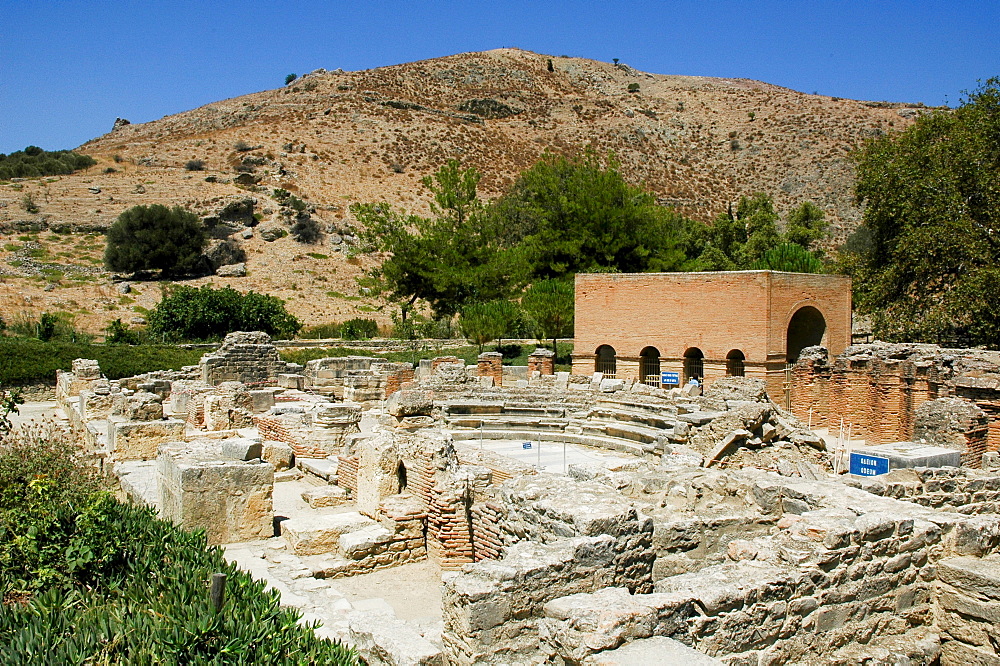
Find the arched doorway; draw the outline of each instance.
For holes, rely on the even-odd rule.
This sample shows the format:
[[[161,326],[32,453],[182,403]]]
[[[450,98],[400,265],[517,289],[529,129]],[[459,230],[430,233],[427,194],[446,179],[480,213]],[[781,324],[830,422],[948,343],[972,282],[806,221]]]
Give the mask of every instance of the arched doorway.
[[[640,381],[648,385],[658,387],[660,386],[660,352],[654,347],[645,347],[640,354]]]
[[[738,349],[733,349],[727,355],[727,376],[737,376],[741,377],[745,376],[745,356],[742,351]]]
[[[684,354],[684,382],[686,383],[691,379],[696,377],[700,382],[704,376],[703,365],[704,354],[699,348],[688,348]]]
[[[603,373],[606,378],[616,378],[616,352],[614,348],[608,345],[601,345],[596,349],[595,371]]]
[[[788,325],[787,334],[786,361],[791,364],[797,361],[802,349],[811,346],[822,345],[825,337],[826,327],[825,319],[820,311],[812,306],[804,306],[795,312]]]

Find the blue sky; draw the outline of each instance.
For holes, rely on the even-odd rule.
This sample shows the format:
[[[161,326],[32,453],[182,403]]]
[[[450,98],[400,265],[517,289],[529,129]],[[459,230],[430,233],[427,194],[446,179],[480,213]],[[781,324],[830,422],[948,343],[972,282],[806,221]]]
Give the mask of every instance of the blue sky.
[[[536,1],[403,1],[158,1],[0,0],[0,15],[6,28],[0,39],[0,152],[12,152],[32,143],[47,149],[71,148],[110,130],[116,116],[142,123],[225,98],[281,86],[286,73],[304,73],[317,68],[355,70],[498,47],[517,47],[547,54],[577,56],[609,61],[615,57],[635,68],[655,73],[753,78],[803,91],[853,98],[957,105],[962,91],[975,88],[977,80],[1000,75],[1000,1],[903,2],[808,0],[629,2],[540,0]]]

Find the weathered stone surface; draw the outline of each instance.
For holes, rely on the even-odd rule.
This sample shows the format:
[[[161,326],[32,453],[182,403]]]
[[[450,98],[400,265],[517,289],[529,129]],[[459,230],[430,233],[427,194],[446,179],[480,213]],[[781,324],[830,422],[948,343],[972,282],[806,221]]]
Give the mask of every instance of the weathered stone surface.
[[[262,458],[263,450],[262,442],[260,439],[240,438],[228,438],[221,441],[222,456],[236,460],[248,461]]]
[[[373,611],[354,611],[349,619],[350,642],[366,662],[373,666],[447,666],[448,662],[438,647],[424,638],[408,624],[390,615]]]
[[[348,495],[346,490],[337,486],[322,486],[304,491],[301,495],[302,499],[308,503],[311,508],[321,508],[346,504],[349,500]]]
[[[294,454],[291,446],[285,443],[271,440],[265,440],[262,445],[262,459],[274,465],[276,471],[286,470],[290,468],[294,461]]]
[[[205,529],[210,545],[260,539],[273,535],[272,497],[274,478],[274,467],[267,462],[248,462],[222,459],[217,444],[213,443],[167,446],[160,454],[157,465],[160,479],[160,515],[187,529]]]
[[[619,648],[602,652],[589,656],[582,662],[583,666],[672,666],[721,666],[724,662],[711,657],[670,638],[659,636],[635,640]]]
[[[162,419],[154,421],[126,421],[118,417],[109,417],[108,422],[108,435],[110,456],[116,461],[133,460],[152,460],[157,458],[159,446],[165,443],[182,439],[185,427],[185,422],[177,419]]]
[[[368,527],[377,525],[376,521],[355,512],[341,514],[295,517],[281,522],[281,530],[293,552],[299,555],[309,555],[338,552],[339,540],[342,535]]]
[[[387,412],[398,418],[413,416],[430,416],[433,408],[433,392],[416,390],[401,390],[391,395],[386,404]]]

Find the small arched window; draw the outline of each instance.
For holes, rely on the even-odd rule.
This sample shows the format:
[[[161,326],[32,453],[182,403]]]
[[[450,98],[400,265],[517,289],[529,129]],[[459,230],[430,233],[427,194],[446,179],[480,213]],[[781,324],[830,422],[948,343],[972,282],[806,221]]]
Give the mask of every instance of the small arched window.
[[[616,378],[616,352],[614,348],[608,345],[601,345],[596,349],[595,371],[603,373],[604,377],[609,378]]]
[[[658,387],[660,386],[660,352],[654,347],[645,347],[640,354],[640,381],[648,385]]]
[[[727,376],[745,376],[745,356],[741,350],[733,349],[727,355]]]
[[[703,367],[704,354],[699,348],[690,348],[684,352],[684,379],[685,383],[692,379],[702,380],[704,374]]]

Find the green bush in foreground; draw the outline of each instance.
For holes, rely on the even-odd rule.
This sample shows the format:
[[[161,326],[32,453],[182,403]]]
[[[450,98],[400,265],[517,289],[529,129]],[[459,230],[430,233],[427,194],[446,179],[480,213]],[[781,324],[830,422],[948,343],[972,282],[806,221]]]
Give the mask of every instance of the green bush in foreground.
[[[280,595],[227,562],[218,548],[208,546],[203,532],[186,532],[155,518],[151,510],[123,504],[108,494],[88,488],[77,480],[89,476],[75,461],[70,446],[7,435],[0,445],[0,626],[0,663],[89,663],[358,664],[356,656],[342,645],[316,637],[313,627],[298,625],[298,612],[280,608]],[[211,603],[207,582],[214,572],[227,575],[225,602],[217,612]]]

